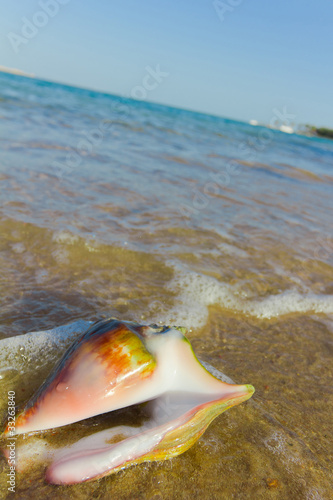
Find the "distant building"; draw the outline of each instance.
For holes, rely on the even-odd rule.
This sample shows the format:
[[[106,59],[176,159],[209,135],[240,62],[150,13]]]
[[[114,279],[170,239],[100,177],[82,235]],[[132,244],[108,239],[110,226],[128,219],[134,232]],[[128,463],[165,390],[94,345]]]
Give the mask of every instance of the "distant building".
[[[279,128],[280,131],[290,134],[294,133],[294,131],[293,127],[285,125],[281,125]]]

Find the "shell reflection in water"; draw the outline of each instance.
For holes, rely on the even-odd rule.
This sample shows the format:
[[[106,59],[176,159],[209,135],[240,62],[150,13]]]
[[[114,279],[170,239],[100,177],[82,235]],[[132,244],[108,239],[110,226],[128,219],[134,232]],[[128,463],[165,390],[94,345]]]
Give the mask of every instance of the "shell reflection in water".
[[[17,417],[16,434],[30,433],[62,426],[100,414],[148,401],[145,410],[150,417],[141,425],[137,427],[123,425],[92,434],[63,449],[50,451],[47,457],[52,459],[46,473],[47,482],[57,484],[71,484],[95,479],[141,462],[167,459],[182,453],[195,443],[215,417],[227,409],[249,399],[255,390],[252,386],[229,384],[219,380],[219,372],[213,369],[214,376],[199,362],[181,328],[171,327],[147,326],[111,318],[95,323],[69,348],[51,374]],[[122,440],[112,443],[113,438],[120,435]]]

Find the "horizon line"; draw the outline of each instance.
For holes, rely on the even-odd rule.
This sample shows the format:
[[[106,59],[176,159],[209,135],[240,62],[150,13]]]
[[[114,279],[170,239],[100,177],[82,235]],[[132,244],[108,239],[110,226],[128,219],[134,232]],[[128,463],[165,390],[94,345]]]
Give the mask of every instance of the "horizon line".
[[[249,125],[268,128],[272,130],[280,131],[280,129],[272,127],[267,124],[259,122],[255,125],[251,124],[252,119],[248,121],[224,116],[205,111],[201,111],[183,107],[168,104],[161,102],[144,99],[136,99],[130,96],[119,94],[109,91],[79,85],[50,79],[43,77],[15,68],[11,68],[0,65],[0,73],[3,73],[20,77],[38,80],[44,82],[52,83],[73,88],[90,91],[111,96],[129,100],[136,102],[145,102],[149,104],[153,104],[166,107],[177,110],[204,115]],[[313,125],[297,123],[297,128],[304,126],[313,126]],[[304,136],[303,134],[299,134],[294,131],[295,134]],[[322,126],[314,126],[315,128],[319,128]],[[258,121],[255,118],[254,121]]]

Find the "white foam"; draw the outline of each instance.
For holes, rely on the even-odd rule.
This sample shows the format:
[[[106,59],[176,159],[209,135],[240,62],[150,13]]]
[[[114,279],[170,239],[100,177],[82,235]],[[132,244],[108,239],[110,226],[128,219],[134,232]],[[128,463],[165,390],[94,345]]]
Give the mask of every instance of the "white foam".
[[[269,318],[281,316],[290,313],[320,313],[333,314],[333,300],[331,296],[307,293],[302,294],[295,290],[290,290],[277,295],[270,296],[263,299],[251,300],[241,297],[239,288],[219,281],[214,278],[185,269],[177,265],[175,278],[170,282],[169,287],[176,292],[175,305],[171,310],[155,312],[148,318],[148,322],[181,325],[189,328],[202,326],[207,322],[209,305],[218,304],[230,310],[242,312],[260,318]],[[0,341],[0,369],[14,369],[24,372],[24,367],[32,362],[40,367],[47,360],[53,360],[61,355],[77,336],[85,331],[92,322],[80,320],[71,324],[40,332],[36,332],[9,338]]]
[[[67,347],[74,341],[77,336],[85,331],[91,325],[91,321],[78,320],[76,322],[58,327],[50,330],[34,332],[0,340],[0,366],[2,370],[7,369],[13,369],[24,373],[30,365],[36,368],[56,358],[60,357]]]
[[[11,246],[14,252],[20,254],[26,251],[26,249],[23,243],[14,243],[16,244],[12,244]]]
[[[176,271],[174,279],[170,282],[169,287],[177,293],[176,304],[172,309],[153,318],[154,321],[161,323],[182,325],[188,328],[204,326],[208,318],[208,307],[212,305],[217,304],[232,311],[236,311],[260,318],[269,318],[281,316],[290,313],[320,313],[333,314],[333,301],[332,296],[307,293],[302,294],[296,290],[290,290],[261,299],[246,299],[242,295],[240,286],[231,285],[219,281],[215,278],[191,271],[177,264],[171,263]]]
[[[271,453],[283,456],[284,460],[295,463],[302,463],[302,459],[298,451],[295,447],[291,449],[287,446],[287,435],[284,431],[280,430],[274,430],[263,442],[266,447]]]
[[[67,231],[58,231],[53,234],[53,241],[58,243],[73,244],[77,242],[78,240],[78,236],[74,235],[71,233]]]
[[[39,437],[35,436],[30,436],[29,439],[25,439],[23,443],[19,444],[16,451],[17,452],[16,461],[16,471],[20,473],[29,472],[34,464],[42,462],[44,465],[50,461],[54,454],[56,450],[49,445],[45,440]]]

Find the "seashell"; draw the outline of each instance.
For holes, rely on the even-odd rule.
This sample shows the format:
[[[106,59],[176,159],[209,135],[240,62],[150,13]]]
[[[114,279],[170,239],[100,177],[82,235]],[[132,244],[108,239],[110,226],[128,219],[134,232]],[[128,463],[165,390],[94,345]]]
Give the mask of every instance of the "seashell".
[[[61,450],[51,450],[49,454],[53,461],[46,471],[46,481],[57,484],[71,484],[99,478],[129,466],[146,461],[164,460],[184,452],[196,442],[214,418],[224,411],[250,398],[255,390],[251,385],[237,385],[222,382],[211,367],[210,372],[199,362],[181,328],[152,325],[148,326],[112,318],[95,323],[69,348],[51,374],[17,417],[16,434],[36,432],[65,425],[100,414],[148,401],[145,410],[149,418],[140,427],[119,426],[92,434]]]

